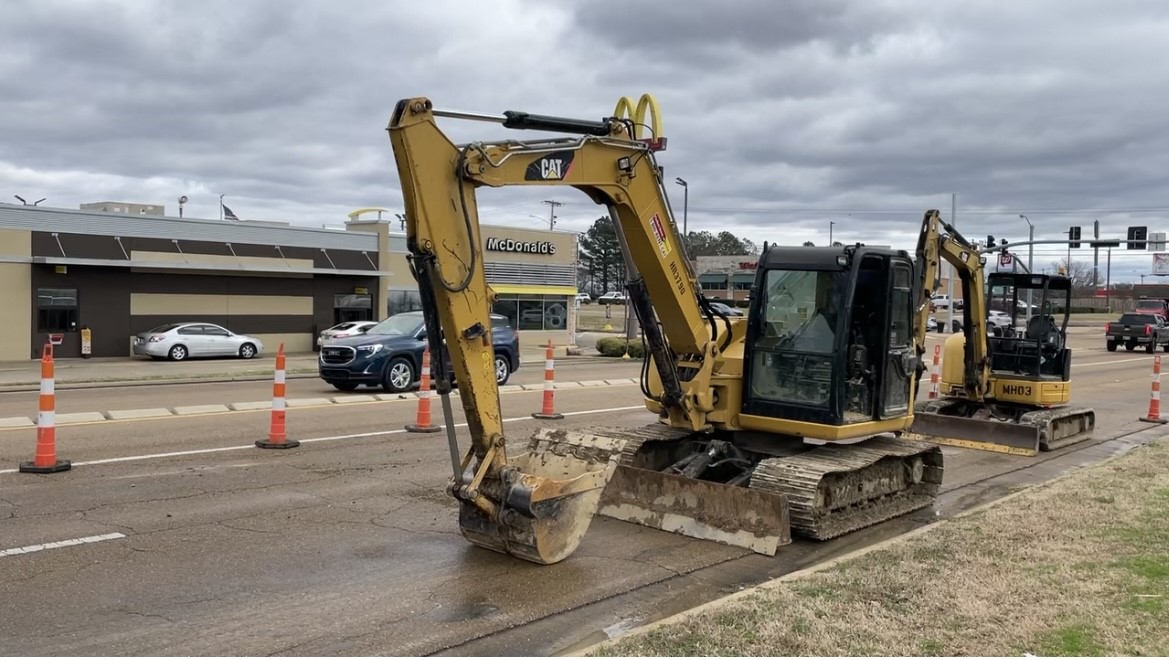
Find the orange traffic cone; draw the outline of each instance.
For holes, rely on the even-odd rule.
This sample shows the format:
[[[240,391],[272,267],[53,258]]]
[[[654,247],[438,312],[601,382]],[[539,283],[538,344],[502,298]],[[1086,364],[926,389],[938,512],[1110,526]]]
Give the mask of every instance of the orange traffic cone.
[[[940,359],[941,345],[937,344],[934,349],[933,364],[931,371],[931,388],[928,397],[930,399],[937,399],[939,395],[940,367]]]
[[[53,473],[71,470],[71,461],[58,459],[56,455],[55,440],[55,381],[53,351],[51,344],[45,344],[42,355],[37,436],[34,461],[19,464],[19,471],[29,473]]]
[[[429,344],[424,349],[421,369],[419,398],[415,423],[406,425],[406,432],[425,433],[431,433],[439,431],[440,427],[432,425],[430,399],[431,395],[430,368],[430,355]]]
[[[545,376],[543,395],[543,403],[541,412],[531,414],[533,417],[539,419],[562,419],[563,415],[554,411],[554,361],[553,346],[550,338],[547,343],[546,353]]]
[[[1146,416],[1140,418],[1141,421],[1164,424],[1169,421],[1160,417],[1160,376],[1161,356],[1157,355],[1154,358],[1150,400],[1148,412]]]
[[[281,343],[278,348],[275,364],[273,391],[273,402],[271,411],[270,428],[268,440],[257,440],[255,444],[259,448],[281,449],[294,448],[300,445],[299,440],[288,440],[286,430],[286,381],[284,344]]]

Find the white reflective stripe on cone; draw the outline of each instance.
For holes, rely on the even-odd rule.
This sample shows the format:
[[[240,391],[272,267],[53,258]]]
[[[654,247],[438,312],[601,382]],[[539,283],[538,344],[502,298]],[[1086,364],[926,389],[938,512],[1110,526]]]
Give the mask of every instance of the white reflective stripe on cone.
[[[40,394],[55,394],[55,386],[53,378],[42,378],[40,384]]]
[[[38,414],[38,426],[43,427],[49,427],[55,424],[55,411],[40,411]]]
[[[546,362],[545,369],[548,370],[552,370],[554,367],[554,360],[552,359],[547,359]]]
[[[285,410],[285,400],[282,396],[274,399],[273,404],[273,410]]]
[[[275,383],[285,383],[285,370],[280,369],[275,371]]]

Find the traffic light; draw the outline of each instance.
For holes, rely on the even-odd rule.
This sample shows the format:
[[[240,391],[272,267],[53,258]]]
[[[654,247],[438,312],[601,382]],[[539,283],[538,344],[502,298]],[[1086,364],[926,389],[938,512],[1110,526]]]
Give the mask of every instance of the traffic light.
[[[1127,249],[1134,250],[1145,250],[1147,246],[1146,241],[1148,237],[1148,230],[1147,226],[1129,226],[1127,232],[1127,241],[1140,241],[1127,243]]]
[[[1080,244],[1081,234],[1081,226],[1072,226],[1069,230],[1069,239],[1071,242],[1069,245],[1070,248],[1078,248],[1082,245]]]
[[[995,239],[993,235],[988,234],[987,236],[987,240],[986,244],[988,248],[993,248],[995,245]]]

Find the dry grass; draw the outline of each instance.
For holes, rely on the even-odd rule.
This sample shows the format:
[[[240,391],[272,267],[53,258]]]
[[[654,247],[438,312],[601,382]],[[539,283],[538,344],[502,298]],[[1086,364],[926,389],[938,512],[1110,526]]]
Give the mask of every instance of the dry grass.
[[[1027,653],[1050,656],[1121,655],[1169,655],[1169,619],[1165,602],[1169,597],[1169,442],[1134,449],[1124,457],[1023,494],[1011,500],[818,572],[772,585],[678,623],[635,634],[598,651],[595,655],[886,656],[1017,656]]]

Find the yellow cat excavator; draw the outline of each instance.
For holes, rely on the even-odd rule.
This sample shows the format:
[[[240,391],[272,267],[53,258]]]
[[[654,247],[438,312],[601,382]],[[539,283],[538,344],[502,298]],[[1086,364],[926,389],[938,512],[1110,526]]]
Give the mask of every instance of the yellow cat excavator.
[[[409,263],[420,294],[428,334],[437,393],[444,412],[453,476],[447,490],[458,503],[460,531],[473,544],[542,564],[560,562],[575,550],[596,514],[772,554],[795,535],[827,539],[931,505],[943,477],[942,453],[936,444],[896,438],[912,424],[924,334],[915,261],[908,252],[860,245],[829,248],[765,245],[759,259],[747,316],[730,318],[705,299],[673,220],[656,155],[666,142],[660,133],[644,137],[640,122],[616,116],[585,120],[508,111],[498,115],[436,109],[428,98],[398,101],[387,128],[404,195]],[[628,300],[642,328],[647,349],[640,381],[645,404],[659,419],[638,428],[543,428],[531,437],[524,453],[510,454],[494,375],[490,317],[493,294],[486,281],[475,193],[479,186],[570,186],[609,210],[626,264]],[[496,122],[506,128],[561,133],[544,139],[454,143],[437,126],[438,117]],[[453,430],[450,364],[470,432],[470,445],[462,452]]]
[[[1071,349],[1065,344],[1072,284],[1066,276],[1026,273],[984,273],[985,257],[951,225],[942,220],[937,211],[929,211],[924,218],[917,248],[917,263],[920,270],[922,313],[917,314],[918,334],[924,337],[926,318],[924,309],[937,286],[941,259],[951,264],[960,278],[965,306],[962,332],[951,335],[943,342],[939,397],[916,403],[913,425],[905,438],[1022,456],[1033,456],[1091,438],[1096,424],[1093,408],[1069,405],[1071,392]],[[1010,324],[991,333],[988,329],[989,309],[994,305],[1010,315]],[[1017,328],[1020,305],[1028,306],[1025,327]],[[1061,320],[1057,322],[1054,309],[1062,309]]]

